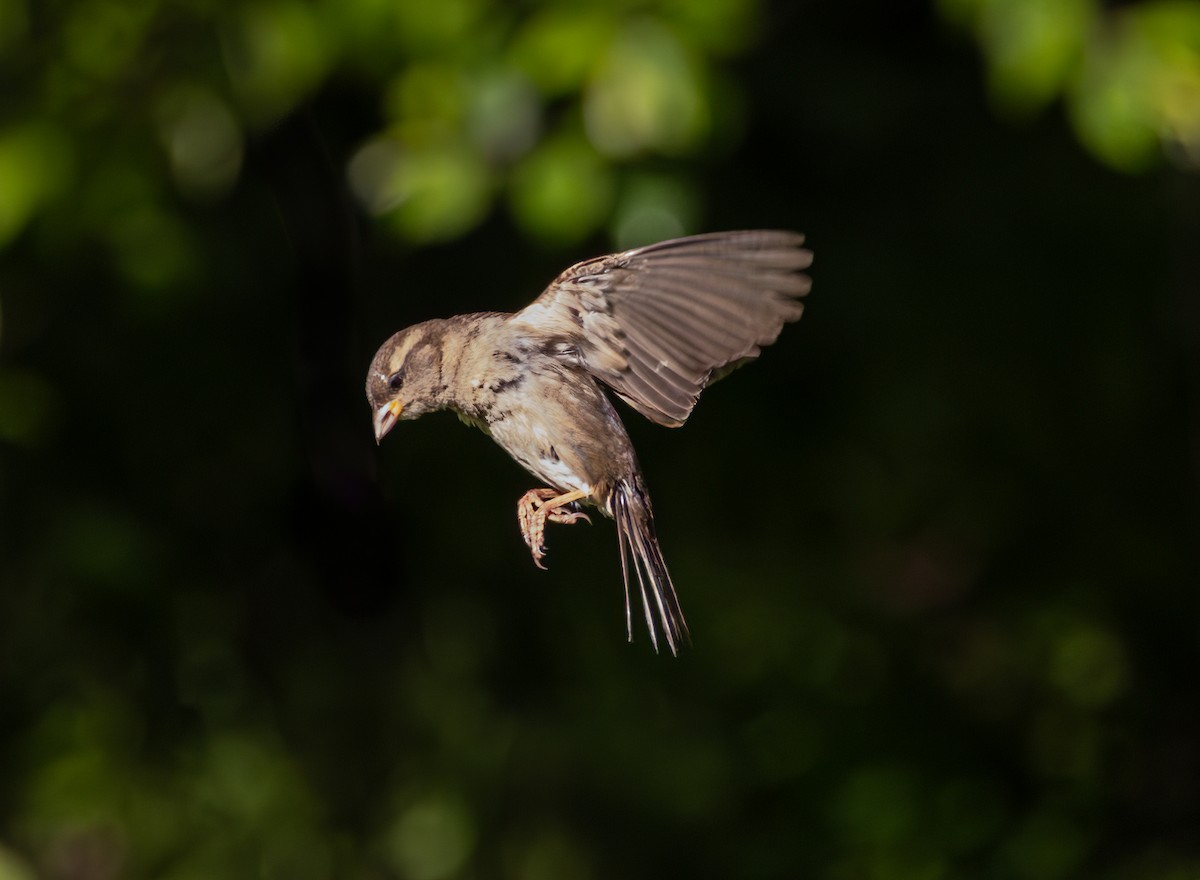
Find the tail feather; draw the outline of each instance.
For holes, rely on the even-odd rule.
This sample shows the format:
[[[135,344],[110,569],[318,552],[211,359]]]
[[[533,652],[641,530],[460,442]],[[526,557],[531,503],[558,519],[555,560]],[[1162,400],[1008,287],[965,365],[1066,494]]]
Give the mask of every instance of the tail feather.
[[[688,636],[688,629],[672,582],[657,540],[649,498],[639,479],[620,481],[614,489],[611,504],[612,512],[617,527],[626,600],[627,637],[632,641],[632,618],[630,596],[630,559],[636,576],[644,613],[653,646],[658,651],[658,629],[660,625],[671,653],[677,655],[680,645]]]

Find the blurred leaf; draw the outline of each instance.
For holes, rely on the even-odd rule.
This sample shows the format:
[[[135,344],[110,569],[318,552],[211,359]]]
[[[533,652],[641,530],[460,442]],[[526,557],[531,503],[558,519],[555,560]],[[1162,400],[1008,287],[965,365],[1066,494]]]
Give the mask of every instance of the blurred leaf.
[[[1152,48],[1125,28],[1093,47],[1082,72],[1072,106],[1072,119],[1083,142],[1104,161],[1122,170],[1139,171],[1151,165],[1157,157],[1159,144],[1155,110],[1149,99],[1157,62]]]
[[[145,32],[154,12],[155,0],[127,0],[123,3],[112,0],[88,0],[72,4],[64,29],[66,55],[77,69],[88,76],[106,80],[113,80],[126,73],[135,62],[141,50]]]
[[[124,275],[132,283],[134,289],[157,294],[178,292],[178,286],[191,270],[195,259],[189,228],[174,214],[150,205],[141,205],[111,218],[108,233]]]
[[[0,248],[17,235],[44,203],[68,186],[72,163],[70,144],[64,132],[52,124],[41,122],[31,122],[24,125],[0,131]]]
[[[724,55],[744,51],[758,34],[759,20],[759,4],[753,0],[706,0],[699,2],[692,0],[666,0],[662,4],[663,15],[676,25],[680,34],[692,45],[703,47]]]
[[[492,186],[490,173],[479,156],[465,144],[456,140],[410,145],[397,138],[385,137],[372,141],[360,149],[349,165],[349,180],[360,201],[374,214],[383,217],[405,237],[415,241],[430,241],[451,238],[468,230],[481,220],[489,207]]]
[[[1071,73],[1077,65],[1093,12],[1093,0],[992,0],[985,4],[981,23],[982,35],[989,55],[990,77],[993,93],[1004,109],[1023,114],[1042,107],[1060,94]]]
[[[1178,0],[1162,0],[1146,3],[1126,12],[1124,40],[1129,58],[1122,58],[1124,75],[1140,89],[1132,99],[1144,105],[1141,116],[1149,118],[1157,136],[1169,146],[1176,148],[1175,157],[1194,168],[1200,167],[1200,4]]]
[[[319,82],[326,72],[337,50],[331,43],[329,30],[324,30],[312,6],[293,0],[257,0],[238,6],[235,18],[222,32],[226,68],[233,86],[251,122],[261,126],[273,121],[288,111]]]
[[[445,137],[457,130],[465,113],[470,83],[459,67],[445,63],[426,62],[410,65],[389,84],[385,100],[385,112],[390,119],[406,127],[409,131],[418,130],[434,136]]]
[[[694,148],[709,133],[710,113],[699,67],[674,35],[660,23],[649,19],[639,19],[628,23],[622,28],[605,54],[603,63],[589,83],[584,99],[584,113],[588,137],[598,150],[607,156],[622,158],[646,151],[680,155]]]
[[[485,27],[484,19],[492,4],[485,0],[439,0],[435,3],[414,2],[414,0],[400,0],[391,6],[394,17],[393,37],[416,56],[430,55],[445,51],[462,52],[467,49],[470,39],[477,36]]]
[[[387,851],[391,861],[402,877],[412,880],[440,880],[457,874],[471,854],[474,845],[475,833],[471,817],[458,798],[443,793],[421,799],[407,806],[397,818],[386,839]]]
[[[552,5],[532,15],[521,25],[510,51],[513,64],[547,95],[559,95],[581,89],[609,46],[617,26],[617,17],[609,6],[581,4],[573,7]]]
[[[275,824],[281,819],[292,814],[307,815],[313,806],[300,776],[272,739],[245,732],[227,731],[210,739],[205,756],[205,773],[198,781],[198,794],[211,806],[249,828]]]
[[[498,71],[485,76],[473,93],[468,113],[467,128],[473,143],[491,161],[512,161],[525,154],[536,142],[541,133],[541,110],[539,101],[529,82],[522,76],[513,72]]]
[[[611,171],[586,141],[579,137],[564,135],[543,142],[517,167],[512,177],[510,200],[517,222],[535,238],[552,243],[569,243],[580,240],[598,228],[607,214],[612,200],[613,184]]]
[[[27,807],[22,818],[28,834],[36,840],[50,841],[71,828],[92,825],[119,824],[119,811],[128,787],[134,784],[126,765],[130,753],[135,750],[141,720],[120,694],[110,690],[92,689],[84,698],[58,701],[36,724],[36,736],[32,739],[35,760],[30,768],[23,793]]]
[[[1125,652],[1120,642],[1112,632],[1102,628],[1081,623],[1063,633],[1053,647],[1050,671],[1051,680],[1079,705],[1087,707],[1097,707],[1109,704],[1122,695],[1126,688],[1129,675]]]
[[[186,85],[171,90],[159,100],[158,111],[160,135],[166,147],[177,187],[185,194],[206,199],[222,196],[235,184],[241,164],[242,156],[241,132],[233,115],[218,96],[201,87]]]
[[[615,213],[613,239],[619,248],[624,249],[682,236],[695,230],[700,214],[700,206],[695,192],[684,180],[664,175],[634,174],[623,182]]]
[[[923,812],[918,802],[916,781],[907,769],[899,767],[871,767],[858,770],[845,780],[830,809],[854,844],[870,847],[892,847],[906,840],[916,826],[914,821]]]
[[[37,876],[32,867],[14,852],[0,843],[0,880],[37,880]]]

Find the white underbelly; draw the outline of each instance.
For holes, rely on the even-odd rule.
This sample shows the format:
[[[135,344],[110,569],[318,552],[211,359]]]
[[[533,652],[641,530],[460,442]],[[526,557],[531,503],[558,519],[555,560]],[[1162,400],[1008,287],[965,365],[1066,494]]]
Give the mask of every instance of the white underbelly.
[[[535,476],[552,487],[570,491],[583,491],[587,496],[591,494],[592,488],[586,481],[576,474],[560,459],[552,459],[539,457],[531,462],[519,462]]]
[[[569,491],[581,491],[588,495],[592,493],[592,487],[586,478],[575,472],[559,453],[555,445],[555,438],[551,437],[545,426],[538,421],[515,414],[504,421],[492,424],[490,432],[494,440],[531,474],[549,487]]]

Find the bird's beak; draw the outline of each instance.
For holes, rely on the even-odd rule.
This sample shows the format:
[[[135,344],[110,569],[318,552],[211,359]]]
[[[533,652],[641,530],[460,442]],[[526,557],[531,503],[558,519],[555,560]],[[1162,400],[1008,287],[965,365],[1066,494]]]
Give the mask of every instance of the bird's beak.
[[[377,444],[381,442],[383,438],[395,425],[403,408],[403,404],[398,400],[393,400],[379,408],[375,414],[374,425],[374,431]]]

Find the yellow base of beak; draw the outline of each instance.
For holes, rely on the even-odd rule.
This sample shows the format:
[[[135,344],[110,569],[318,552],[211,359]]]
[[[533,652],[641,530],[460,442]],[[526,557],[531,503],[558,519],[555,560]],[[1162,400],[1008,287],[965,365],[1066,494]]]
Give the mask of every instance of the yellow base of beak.
[[[375,415],[374,425],[375,438],[378,445],[383,438],[396,424],[403,409],[403,403],[398,400],[393,400],[378,409]]]

